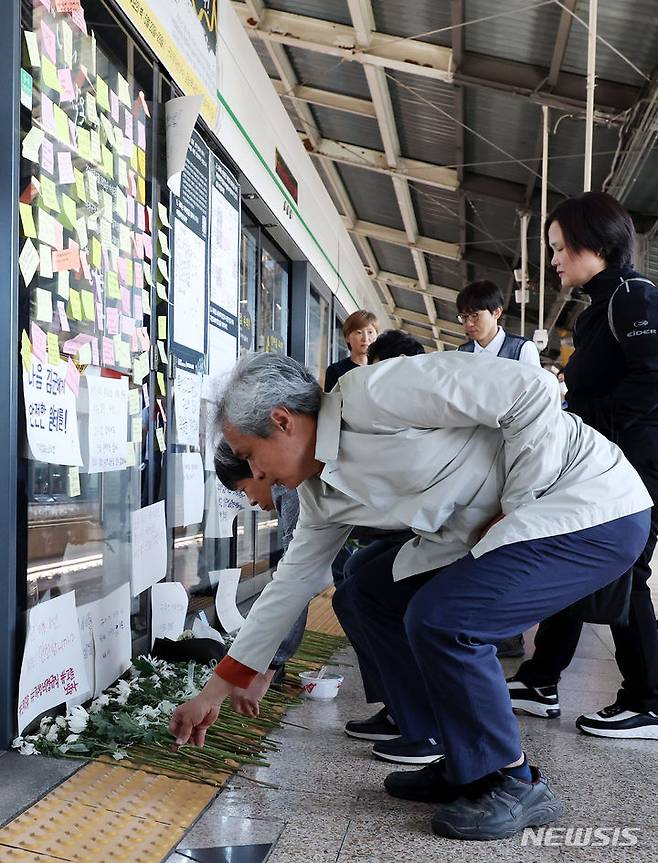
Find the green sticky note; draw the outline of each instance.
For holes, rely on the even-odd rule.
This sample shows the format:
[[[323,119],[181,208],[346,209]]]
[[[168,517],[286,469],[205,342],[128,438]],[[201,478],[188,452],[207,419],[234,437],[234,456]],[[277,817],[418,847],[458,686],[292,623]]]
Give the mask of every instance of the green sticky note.
[[[57,294],[65,300],[68,300],[70,296],[70,270],[62,270],[57,273]]]
[[[62,192],[62,220],[65,226],[73,230],[75,229],[77,219],[76,204],[74,200],[68,195]]]
[[[52,296],[50,291],[39,288],[37,288],[35,294],[36,304],[35,315],[36,321],[52,323],[53,317]]]
[[[44,54],[41,59],[41,87],[45,86],[59,93],[61,89],[56,67],[48,57]]]
[[[69,294],[68,313],[71,318],[78,321],[82,320],[82,311],[80,295],[78,291],[73,289]]]
[[[157,382],[159,391],[162,396],[166,396],[166,385],[164,373],[160,372],[157,372]]]
[[[88,290],[81,290],[82,311],[84,320],[93,321],[95,318],[95,304],[93,292]]]
[[[28,204],[23,203],[19,203],[19,208],[22,227],[24,236],[26,237],[37,238],[37,233],[36,226],[34,220],[32,207]]]
[[[93,236],[91,243],[91,263],[94,268],[100,269],[101,263],[101,259],[102,249],[101,244],[97,237]]]
[[[106,292],[106,297],[114,299],[120,299],[120,293],[118,276],[116,272],[111,271],[106,274],[105,282]]]
[[[80,157],[86,161],[91,161],[91,136],[90,131],[79,126],[77,130],[78,142],[78,150]]]
[[[167,316],[158,316],[158,339],[166,340],[167,336]]]
[[[53,105],[53,111],[55,122],[55,134],[60,141],[68,146],[70,145],[69,126],[69,120],[67,114],[57,105]]]
[[[110,110],[109,99],[109,89],[107,83],[98,74],[96,77],[96,97],[97,105],[104,110],[108,111]]]
[[[98,192],[97,179],[95,174],[91,171],[87,171],[85,175],[86,176],[88,195],[93,202],[98,203]]]
[[[142,422],[140,417],[133,417],[131,423],[131,440],[134,442],[141,442],[142,436]]]
[[[31,75],[25,70],[21,68],[21,95],[20,100],[22,105],[23,105],[29,110],[31,110],[33,105],[33,80]]]
[[[113,156],[111,151],[107,146],[103,146],[101,151],[102,155],[102,164],[103,170],[110,178],[114,179],[114,161]]]
[[[132,388],[128,392],[128,400],[129,414],[132,416],[139,414],[141,409],[141,390]]]
[[[130,368],[131,364],[129,345],[126,341],[124,341],[120,335],[115,335],[113,338],[116,362],[120,366],[126,368]]]
[[[49,178],[42,174],[41,181],[41,197],[43,204],[51,210],[60,213],[60,207],[55,183]]]
[[[76,193],[78,198],[81,202],[86,202],[87,199],[84,180],[84,176],[82,172],[76,168],[74,168],[74,173]]]

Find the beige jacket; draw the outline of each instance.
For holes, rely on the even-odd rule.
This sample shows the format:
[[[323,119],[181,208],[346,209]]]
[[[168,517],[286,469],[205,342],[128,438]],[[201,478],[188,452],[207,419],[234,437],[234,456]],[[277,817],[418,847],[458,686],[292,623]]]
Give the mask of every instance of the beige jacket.
[[[326,464],[321,474],[299,485],[300,518],[290,546],[273,577],[251,610],[228,655],[259,672],[266,669],[277,647],[310,598],[331,584],[330,565],[355,524],[394,529],[409,526],[418,535],[402,547],[394,563],[395,580],[450,564],[470,551],[476,558],[502,545],[585,529],[653,506],[644,485],[619,448],[561,408],[557,378],[542,369],[481,353],[438,353],[394,359],[349,371],[323,400],[318,422],[315,458]],[[481,530],[502,510],[505,516],[480,540]]]

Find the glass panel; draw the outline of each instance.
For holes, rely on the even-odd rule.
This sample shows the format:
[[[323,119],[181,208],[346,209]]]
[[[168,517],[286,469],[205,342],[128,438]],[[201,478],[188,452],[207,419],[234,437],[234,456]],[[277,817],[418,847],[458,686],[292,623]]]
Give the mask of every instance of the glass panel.
[[[131,568],[131,512],[148,503],[146,439],[149,341],[145,273],[150,267],[150,234],[146,204],[150,202],[152,69],[101,2],[90,0],[84,4],[87,21],[94,23],[87,32],[83,13],[57,13],[58,4],[23,4],[23,27],[36,37],[41,68],[25,55],[23,64],[33,75],[31,99],[24,98],[21,119],[25,144],[21,169],[21,210],[24,296],[30,300],[24,321],[24,379],[27,431],[30,448],[27,476],[28,518],[27,596],[29,606],[75,588],[78,607],[128,584]],[[132,621],[133,638],[145,635],[144,613]],[[132,364],[144,355],[147,363],[143,374]],[[133,614],[142,610],[137,597],[130,602]]]
[[[333,362],[339,361],[349,355],[349,350],[345,341],[342,330],[343,322],[335,315],[334,320],[333,349]]]
[[[258,281],[258,229],[246,225],[242,230],[241,243],[240,288],[240,318],[239,322],[240,330],[240,354],[254,350],[254,330],[256,298],[256,288]]]
[[[260,289],[257,304],[257,314],[258,350],[287,354],[288,331],[289,262],[268,240],[262,240]]]
[[[311,288],[310,292],[308,318],[308,333],[307,366],[323,387],[326,369],[329,347],[329,304],[315,289]]]

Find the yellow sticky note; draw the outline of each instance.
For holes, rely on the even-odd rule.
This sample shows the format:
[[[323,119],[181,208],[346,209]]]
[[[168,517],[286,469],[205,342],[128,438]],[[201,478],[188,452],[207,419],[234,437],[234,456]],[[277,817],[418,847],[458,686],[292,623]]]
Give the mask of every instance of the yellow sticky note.
[[[128,394],[128,402],[129,414],[132,416],[139,414],[141,409],[141,391],[138,389],[129,389]]]
[[[93,202],[98,203],[98,191],[96,175],[91,171],[87,171],[85,177],[86,175],[87,188],[89,197]]]
[[[93,236],[91,242],[91,263],[94,268],[99,269],[101,265],[101,259],[102,249],[101,244],[97,237]]]
[[[151,312],[150,301],[150,295],[148,291],[142,289],[142,303],[143,313],[150,316]]]
[[[36,238],[37,234],[36,226],[34,220],[32,207],[29,204],[19,203],[19,209],[23,233],[25,237]]]
[[[61,88],[60,82],[57,74],[57,70],[54,64],[48,57],[44,55],[41,60],[41,83],[42,87],[45,86],[59,93]]]
[[[126,79],[119,73],[117,75],[117,94],[119,99],[127,108],[132,109],[132,103],[129,85]]]
[[[82,172],[76,168],[74,168],[74,173],[76,194],[78,198],[81,202],[86,202],[87,199],[84,180],[84,176]]]
[[[85,343],[79,350],[77,355],[79,363],[85,365],[90,365],[92,361],[92,352],[90,343]]]
[[[109,89],[107,84],[101,76],[97,75],[96,78],[96,100],[98,107],[99,107],[106,111],[110,111],[109,98]]]
[[[48,246],[44,244],[39,244],[39,256],[40,260],[39,267],[39,272],[43,278],[52,278],[53,274],[52,261],[52,249]]]
[[[157,372],[157,382],[159,391],[162,396],[166,396],[166,386],[165,377],[163,372]]]
[[[127,225],[119,224],[118,228],[119,240],[119,249],[124,253],[128,255],[131,254],[132,249],[131,238],[131,232]]]
[[[163,254],[169,256],[170,252],[167,235],[163,230],[159,230],[157,235],[160,248]]]
[[[110,178],[114,179],[114,161],[113,156],[111,151],[108,147],[104,146],[101,151],[102,153],[102,162],[103,170]]]
[[[65,65],[69,68],[72,68],[73,58],[73,36],[71,28],[69,26],[65,21],[61,20],[59,23]]]
[[[161,224],[165,227],[170,228],[171,226],[168,218],[168,214],[167,207],[159,201],[158,206],[158,217]]]
[[[32,67],[40,67],[40,57],[37,38],[35,33],[31,31],[24,31],[24,35],[28,51],[29,60]]]
[[[95,305],[93,292],[88,290],[81,290],[81,298],[83,317],[85,320],[92,321],[95,319]]]
[[[36,288],[35,295],[36,304],[35,315],[34,315],[37,321],[52,323],[53,317],[52,296],[49,290],[38,288]]]
[[[130,368],[131,364],[130,351],[128,342],[124,341],[120,335],[115,335],[113,339],[116,363],[123,368]]]
[[[56,333],[49,332],[47,335],[47,354],[48,362],[52,365],[58,365],[60,362],[59,341]]]
[[[24,367],[29,372],[32,366],[32,348],[30,340],[24,329],[21,336],[21,355]]]
[[[135,444],[130,441],[127,443],[126,466],[127,468],[136,467]]]
[[[51,179],[44,175],[41,176],[41,198],[45,206],[54,211],[60,213],[60,208],[56,185]]]
[[[127,163],[123,158],[119,158],[117,166],[117,177],[118,183],[122,188],[126,188],[128,186],[128,182]]]
[[[55,134],[60,141],[68,146],[70,145],[69,124],[69,120],[67,114],[57,105],[53,105],[53,111],[55,122]]]
[[[69,497],[76,497],[80,495],[80,483],[79,468],[76,466],[72,466],[68,468],[67,477],[67,491]]]
[[[168,297],[166,287],[162,282],[158,282],[156,288],[157,296],[164,301],[168,303]]]
[[[120,293],[118,277],[116,272],[111,271],[106,274],[105,284],[106,292],[106,297],[114,299],[120,299]]]
[[[151,268],[151,264],[147,263],[148,262],[143,262],[143,267],[144,277],[148,285],[152,285],[153,284]]]
[[[142,422],[140,417],[136,416],[137,417],[133,417],[131,424],[131,438],[133,442],[141,442],[142,436]]]
[[[66,227],[72,230],[75,229],[77,219],[76,204],[74,200],[68,195],[62,192],[62,220]]]
[[[78,150],[80,157],[86,161],[91,161],[92,156],[91,151],[91,136],[90,131],[82,127],[78,127],[77,131],[78,141]]]
[[[142,177],[146,177],[146,154],[144,149],[138,148],[137,151],[138,172]]]
[[[80,295],[77,290],[74,289],[70,291],[69,297],[68,312],[69,316],[78,321],[82,320],[82,311]]]
[[[167,316],[158,316],[158,339],[166,340],[167,336]]]
[[[146,203],[146,192],[145,179],[139,175],[137,178],[137,199],[140,204],[145,205]]]
[[[166,451],[166,446],[164,432],[163,428],[159,427],[156,431],[156,438],[158,445],[159,450],[162,452]]]
[[[66,300],[68,300],[70,296],[70,270],[62,270],[57,273],[57,291],[59,296]]]

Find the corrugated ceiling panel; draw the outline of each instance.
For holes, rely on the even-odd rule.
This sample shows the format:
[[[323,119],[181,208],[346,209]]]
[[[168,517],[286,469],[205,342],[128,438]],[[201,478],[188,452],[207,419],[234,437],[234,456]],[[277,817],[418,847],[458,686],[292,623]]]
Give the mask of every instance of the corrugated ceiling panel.
[[[425,185],[411,183],[410,188],[420,234],[449,242],[459,242],[458,207],[458,202],[456,193],[447,192]]]
[[[358,217],[363,220],[402,230],[404,227],[394,190],[392,180],[386,175],[336,163],[337,169],[345,185]]]
[[[653,150],[650,154],[642,169],[639,179],[635,183],[630,193],[624,203],[632,211],[658,215],[658,185],[655,180],[658,175],[658,150]]]
[[[260,38],[250,40],[263,65],[269,76],[273,78],[278,78],[279,76],[275,66],[272,60],[266,45]]]
[[[401,275],[416,278],[416,271],[411,253],[407,248],[389,243],[375,240],[370,240],[372,248],[379,265],[380,269]]]
[[[474,201],[468,200],[466,207],[466,216],[468,220],[467,231],[467,250],[471,249],[499,253],[508,258],[517,254],[518,238],[520,233],[518,215],[513,207],[503,206],[487,201]]]
[[[337,23],[351,25],[351,18],[346,0],[331,0],[327,2],[323,0],[267,0],[265,6],[272,9],[310,17],[318,19],[325,19]]]
[[[394,299],[397,307],[426,314],[426,310],[423,298],[420,294],[401,288],[390,285],[389,288]]]
[[[656,23],[657,8],[655,0],[616,0],[612,2],[600,3],[598,9],[598,34],[603,37],[647,75],[655,68],[658,51],[658,30]],[[604,44],[598,40],[597,45],[596,72],[600,78],[641,86],[645,81],[628,65]],[[587,29],[578,22],[574,20],[563,65],[564,70],[585,75],[587,66]],[[576,8],[576,14],[586,22],[588,18],[588,0],[580,0]]]
[[[582,119],[576,120],[566,118],[560,122],[556,135],[551,135],[549,142],[549,181],[552,188],[566,195],[575,195],[582,192],[583,182],[585,135],[585,125]],[[593,137],[592,188],[596,190],[600,188],[610,169],[618,138],[617,130],[595,125]],[[537,189],[541,185],[538,180]]]
[[[466,124],[478,133],[465,132],[465,146],[467,170],[525,184],[530,172],[513,159],[530,159],[534,157],[541,114],[541,107],[520,98],[478,88],[465,88],[465,110]],[[498,145],[505,153],[495,148],[492,144]]]
[[[293,103],[288,97],[282,96],[281,101],[287,112],[296,130],[301,132],[306,131],[304,123],[300,120]]]
[[[462,278],[458,264],[436,256],[426,254],[425,258],[431,283],[436,285],[450,288],[460,290],[462,286]]]
[[[405,0],[371,0],[375,19],[376,30],[383,33],[408,37],[414,37],[432,30],[451,26],[450,3],[445,0],[414,0],[413,4]],[[452,33],[448,30],[440,33],[419,37],[424,41],[446,46],[450,46]]]
[[[326,138],[378,150],[383,151],[383,145],[376,120],[374,118],[364,117],[336,110],[313,105],[311,109],[316,119],[317,126],[322,136]]]
[[[287,47],[288,53],[299,81],[302,84],[352,96],[370,99],[370,93],[367,81],[361,64],[354,62],[342,62],[339,58],[318,52],[292,47]]]
[[[420,76],[416,76],[396,71],[387,71],[389,85],[396,121],[402,156],[438,164],[451,164],[455,158],[455,125],[451,118],[455,115],[454,88],[449,84]]]
[[[342,209],[335,195],[332,184],[327,179],[323,164],[321,160],[315,159],[313,163],[327,190],[338,212],[342,214]]]
[[[549,68],[562,10],[556,5],[548,5],[532,9],[527,8],[530,4],[523,0],[502,3],[498,0],[465,0],[465,22],[483,18],[491,20],[470,24],[464,28],[465,51],[499,57]],[[509,11],[511,14],[491,19],[490,16]]]

